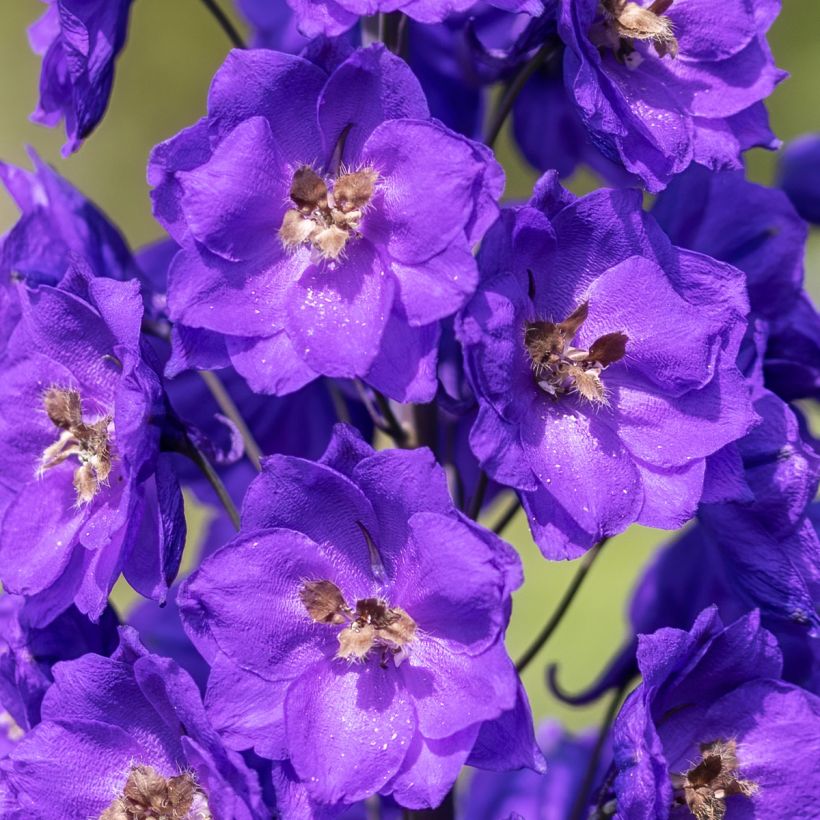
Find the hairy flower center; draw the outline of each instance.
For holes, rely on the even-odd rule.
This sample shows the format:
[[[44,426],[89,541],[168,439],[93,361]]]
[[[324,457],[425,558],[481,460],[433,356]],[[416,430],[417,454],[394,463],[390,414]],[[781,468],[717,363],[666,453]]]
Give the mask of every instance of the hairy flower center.
[[[385,600],[377,598],[358,599],[354,610],[348,606],[339,588],[329,580],[305,581],[300,590],[300,598],[312,620],[316,622],[331,625],[347,625],[338,634],[339,648],[335,656],[351,661],[364,661],[373,648],[381,649],[381,665],[386,669],[388,658],[392,656],[397,666],[406,658],[408,646],[415,637],[416,624],[403,609],[389,606]]]
[[[758,785],[752,781],[742,779],[739,774],[736,745],[734,740],[716,740],[700,745],[701,760],[684,774],[673,774],[672,779],[677,804],[685,804],[698,820],[722,820],[726,813],[726,797],[733,795],[751,796],[758,791]]]
[[[80,466],[74,471],[74,483],[78,504],[90,502],[108,478],[111,468],[111,454],[108,429],[112,417],[105,416],[92,423],[87,423],[83,420],[82,401],[79,391],[52,387],[44,393],[44,407],[51,421],[61,432],[57,441],[44,450],[38,471],[40,475],[47,470],[60,464],[72,456],[76,456]]]
[[[617,59],[631,68],[637,67],[642,60],[634,45],[634,40],[650,41],[659,57],[668,55],[672,58],[676,57],[678,52],[678,42],[674,35],[671,21],[663,16],[672,4],[673,0],[655,0],[647,8],[629,0],[600,0],[601,17],[594,24],[590,34],[591,41],[600,48],[612,49]]]
[[[100,820],[211,820],[212,816],[206,796],[191,775],[186,773],[168,779],[157,772],[152,766],[132,766],[122,792],[100,816]]]
[[[364,213],[371,201],[377,180],[377,173],[371,169],[339,174],[332,182],[324,179],[308,166],[301,166],[294,174],[290,191],[290,198],[294,207],[286,212],[278,234],[285,247],[311,246],[322,259],[335,260],[339,258],[351,238],[359,235],[358,230]]]
[[[606,403],[605,390],[600,377],[603,370],[611,364],[623,358],[628,337],[620,332],[610,333],[600,337],[587,349],[572,346],[571,342],[588,315],[588,303],[586,301],[561,323],[538,321],[526,323],[524,342],[538,386],[554,398],[573,392],[592,402]]]

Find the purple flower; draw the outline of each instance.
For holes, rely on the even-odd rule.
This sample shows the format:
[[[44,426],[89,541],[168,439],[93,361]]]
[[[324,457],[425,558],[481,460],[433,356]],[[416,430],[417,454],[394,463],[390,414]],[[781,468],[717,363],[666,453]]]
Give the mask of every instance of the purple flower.
[[[103,612],[111,587],[122,572],[139,593],[162,600],[176,573],[185,533],[180,491],[168,456],[159,454],[159,438],[165,410],[158,376],[142,357],[139,332],[143,311],[138,282],[94,278],[86,269],[72,268],[59,288],[43,285],[33,290],[18,284],[22,315],[0,363],[4,412],[0,425],[5,446],[4,476],[0,482],[0,577],[7,592],[28,596],[31,621],[38,626],[49,621],[73,602],[94,620]]]
[[[820,224],[820,134],[806,134],[789,143],[781,155],[778,173],[778,184],[788,196],[803,219],[814,224]]]
[[[724,628],[714,608],[703,612],[690,632],[668,628],[640,638],[638,662],[644,681],[626,701],[614,725],[615,790],[617,816],[637,820],[675,816],[694,816],[708,820],[731,816],[778,817],[811,816],[820,794],[820,697],[780,680],[782,659],[773,636],[761,627],[755,612]]]
[[[64,118],[68,140],[63,149],[63,155],[67,156],[76,151],[101,120],[107,107],[113,82],[115,61],[125,42],[131,0],[43,0],[49,6],[42,17],[29,29],[31,48],[43,57],[39,106],[32,116],[32,120],[43,125],[54,126]]]
[[[42,720],[0,764],[0,774],[18,816],[36,816],[45,820],[63,820],[67,817],[101,817],[107,820],[122,817],[208,817],[241,820],[271,816],[261,803],[259,782],[237,753],[227,750],[208,721],[195,683],[175,662],[148,653],[139,642],[136,631],[124,626],[120,633],[120,646],[110,658],[92,654],[55,666],[55,681],[42,702]]]
[[[106,609],[98,624],[93,624],[74,607],[70,607],[44,628],[35,627],[28,623],[24,599],[17,596],[5,595],[0,598],[0,705],[21,729],[27,730],[40,722],[40,708],[43,697],[53,680],[52,667],[57,662],[76,658],[88,652],[110,656],[117,644],[117,617],[110,608]]]
[[[139,274],[126,242],[118,230],[96,206],[30,149],[34,172],[0,162],[0,179],[21,212],[19,220],[0,240],[0,277],[5,285],[9,278],[24,279],[27,283],[56,285],[63,277],[73,259],[79,257],[91,268],[95,275],[121,279],[136,278]]]
[[[492,769],[539,765],[527,702],[502,641],[510,611],[510,592],[522,582],[517,556],[500,540],[463,517],[452,505],[443,472],[427,450],[375,452],[344,426],[338,426],[327,452],[319,463],[278,455],[265,460],[263,472],[250,488],[243,505],[241,534],[213,556],[182,586],[178,601],[190,636],[212,667],[206,700],[211,718],[233,749],[253,748],[261,757],[288,762],[313,805],[349,804],[378,792],[412,808],[438,805],[465,762]]]
[[[479,413],[471,433],[471,447],[490,477],[519,491],[536,541],[548,558],[576,557],[601,538],[619,533],[632,523],[676,529],[694,514],[703,491],[706,458],[748,431],[756,419],[750,405],[747,387],[735,363],[747,309],[743,275],[731,266],[673,246],[651,218],[642,212],[638,192],[602,190],[578,199],[560,188],[553,173],[542,178],[529,204],[506,212],[481,245],[482,283],[456,324],[468,372],[479,402]]]
[[[653,3],[618,0],[561,0],[557,30],[566,47],[564,54],[564,83],[594,142],[605,155],[642,179],[650,192],[662,189],[672,177],[695,162],[711,168],[740,167],[740,152],[752,146],[777,147],[761,102],[786,75],[776,68],[764,35],[780,10],[779,0],[727,0],[718,5],[708,0],[657,0]]]
[[[355,25],[361,16],[399,11],[422,23],[437,23],[449,16],[467,11],[481,4],[476,0],[286,0],[297,16],[301,33],[309,38],[322,34],[332,36],[340,34]],[[533,15],[540,14],[544,6],[543,0],[487,0],[493,6],[509,12],[523,12]]]
[[[565,820],[572,816],[572,811],[582,785],[595,743],[595,733],[587,732],[577,737],[567,734],[556,721],[543,723],[538,732],[539,743],[544,755],[547,769],[544,775],[526,769],[511,773],[477,772],[470,778],[462,809],[458,815],[466,820],[494,820],[519,818],[545,820]],[[612,757],[608,752],[601,755],[596,776],[588,795],[594,795]]]
[[[657,201],[653,213],[674,243],[732,264],[746,273],[752,319],[759,319],[757,333],[765,333],[763,366],[767,386],[787,400],[820,395],[820,318],[803,286],[807,228],[784,193],[747,182],[742,172],[711,173],[697,165],[675,179]]]
[[[281,394],[294,391],[321,374],[338,377],[361,377],[399,401],[430,401],[435,390],[435,349],[441,320],[462,306],[475,287],[477,271],[471,248],[495,218],[504,176],[487,148],[452,133],[430,118],[421,88],[405,64],[379,46],[355,51],[330,74],[304,59],[263,50],[233,52],[212,81],[208,117],[155,149],[150,168],[155,214],[183,248],[172,264],[168,294],[170,314],[179,327],[207,334],[216,360],[224,356],[257,392]],[[186,345],[177,335],[174,350]]]
[[[253,28],[254,34],[251,45],[256,48],[267,48],[292,53],[299,53],[309,41],[297,31],[297,22],[294,12],[285,0],[237,0],[237,4],[241,12]]]

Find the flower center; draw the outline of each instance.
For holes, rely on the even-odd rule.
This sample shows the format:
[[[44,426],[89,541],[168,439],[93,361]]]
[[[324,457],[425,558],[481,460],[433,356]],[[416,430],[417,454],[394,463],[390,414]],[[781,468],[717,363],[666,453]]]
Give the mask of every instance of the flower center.
[[[649,41],[660,58],[668,54],[672,58],[676,57],[678,52],[678,43],[673,33],[672,23],[664,14],[672,4],[673,0],[655,0],[647,8],[628,0],[600,0],[601,18],[596,21],[590,33],[591,42],[600,48],[611,49],[618,60],[631,68],[636,68],[643,59],[633,46],[636,40]]]
[[[184,773],[174,777],[167,778],[158,773],[153,767],[139,765],[131,768],[122,792],[101,815],[99,820],[148,820],[154,818],[164,820],[211,820],[212,816],[206,796],[189,773]]]
[[[367,598],[358,600],[354,610],[347,605],[339,588],[330,580],[305,581],[298,594],[312,621],[330,625],[347,625],[338,634],[339,647],[336,657],[351,661],[364,661],[373,649],[381,649],[381,666],[387,669],[387,660],[392,656],[396,667],[407,657],[409,644],[415,639],[417,625],[403,609],[389,606],[385,600],[378,598]]]
[[[294,206],[286,212],[278,234],[285,248],[309,246],[323,259],[336,260],[341,256],[349,239],[359,236],[358,230],[364,213],[372,199],[378,175],[374,170],[365,168],[354,172],[340,174],[329,183],[308,166],[301,166],[294,174],[290,191],[290,198]]]
[[[700,745],[701,761],[684,774],[672,774],[672,781],[677,805],[685,804],[698,820],[722,820],[726,813],[726,797],[733,795],[742,795],[749,797],[758,791],[758,785],[752,781],[742,779],[739,775],[735,741],[716,740]]]
[[[74,483],[78,504],[90,502],[108,478],[111,468],[111,455],[108,428],[112,417],[105,416],[92,423],[87,423],[83,420],[82,401],[78,390],[54,388],[48,388],[44,395],[45,410],[55,426],[62,431],[57,441],[44,450],[38,470],[39,475],[63,462],[72,456],[76,456],[80,465],[74,472]]]
[[[628,338],[623,332],[610,333],[600,337],[587,349],[572,346],[571,342],[588,315],[588,302],[584,303],[561,323],[541,321],[528,322],[525,329],[525,345],[537,384],[545,392],[555,398],[573,392],[590,401],[601,404],[606,404],[605,390],[600,375],[605,368],[623,358]]]

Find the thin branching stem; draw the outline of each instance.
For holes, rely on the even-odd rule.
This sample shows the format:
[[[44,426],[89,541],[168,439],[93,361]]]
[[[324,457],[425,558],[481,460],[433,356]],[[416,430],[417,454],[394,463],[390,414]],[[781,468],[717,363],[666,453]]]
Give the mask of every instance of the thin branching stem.
[[[553,39],[548,39],[538,50],[522,67],[506,87],[495,109],[486,135],[485,142],[489,147],[493,147],[516,100],[528,81],[535,73],[555,52],[557,47]]]
[[[240,515],[227,489],[213,466],[203,452],[189,437],[187,443],[187,454],[200,469],[213,488],[236,530],[240,530]]]
[[[475,521],[478,519],[481,511],[489,482],[488,474],[482,470],[479,475],[476,487],[470,503],[468,516]]]
[[[212,371],[198,371],[224,415],[231,420],[239,432],[243,442],[246,455],[257,471],[261,471],[261,464],[262,452],[241,413],[216,373]]]
[[[605,538],[590,549],[582,559],[576,573],[555,610],[545,625],[519,660],[516,665],[519,674],[523,672],[530,663],[547,643],[562,621],[569,608],[582,585],[584,580],[604,545],[609,540]]]
[[[586,815],[586,809],[609,732],[616,717],[622,700],[629,683],[625,682],[615,691],[608,707],[600,728],[593,751],[588,761],[583,780],[575,798],[569,820],[582,820]]]
[[[502,535],[503,533],[515,517],[518,512],[521,508],[521,502],[517,495],[512,500],[507,508],[493,527],[493,531],[498,535]]]
[[[215,0],[202,0],[203,4],[212,15],[228,37],[234,47],[242,49],[247,47],[242,37],[227,15],[220,7]]]

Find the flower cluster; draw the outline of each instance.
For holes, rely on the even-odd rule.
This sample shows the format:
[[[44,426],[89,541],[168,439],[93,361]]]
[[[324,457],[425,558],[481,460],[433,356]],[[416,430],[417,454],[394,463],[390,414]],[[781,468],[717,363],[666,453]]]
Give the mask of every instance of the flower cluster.
[[[101,209],[32,151],[33,171],[0,162],[0,178],[21,216],[0,239],[0,817],[216,820],[399,818],[432,809],[440,818],[775,818],[816,816],[820,787],[820,451],[810,429],[820,394],[820,319],[804,282],[808,223],[820,223],[817,134],[796,139],[783,153],[775,188],[746,179],[743,151],[778,147],[763,102],[783,78],[765,38],[781,7],[771,0],[236,0],[252,31],[249,48],[219,0],[202,3],[234,44],[212,79],[203,118],[157,144],[146,159],[153,217],[167,235],[135,251]],[[679,532],[645,567],[630,604],[628,636],[592,685],[568,694],[554,665],[546,677],[555,697],[577,706],[613,692],[603,728],[571,736],[553,719],[536,732],[523,673],[555,630],[603,545],[636,524]],[[105,114],[132,0],[48,0],[29,37],[42,62],[38,124],[66,123],[66,156],[83,147]],[[578,575],[516,664],[505,642],[524,565],[503,534],[520,510],[539,552],[525,581],[536,586],[553,561],[582,559]],[[505,175],[493,149],[502,134],[541,175],[521,201],[503,201]],[[565,180],[581,165],[604,179],[581,196]]]

